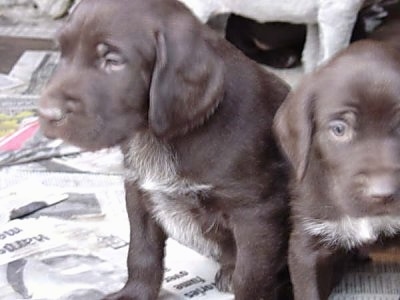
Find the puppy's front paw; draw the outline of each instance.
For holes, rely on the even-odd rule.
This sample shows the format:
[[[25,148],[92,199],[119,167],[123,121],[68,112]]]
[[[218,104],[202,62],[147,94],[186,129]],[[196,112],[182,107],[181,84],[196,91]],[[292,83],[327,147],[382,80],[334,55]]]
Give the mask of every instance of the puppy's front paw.
[[[146,290],[142,290],[136,285],[131,284],[133,285],[127,285],[122,289],[119,291],[105,296],[102,300],[156,300],[158,294],[153,291],[150,295]]]
[[[137,298],[133,298],[130,296],[120,292],[116,292],[105,296],[102,300],[133,300]]]
[[[228,292],[233,293],[233,286],[232,279],[234,268],[234,266],[224,266],[220,268],[220,270],[216,273],[215,280],[217,289],[222,292]]]
[[[121,291],[107,295],[101,300],[138,300],[140,299],[136,297],[128,294],[125,290],[121,290]]]

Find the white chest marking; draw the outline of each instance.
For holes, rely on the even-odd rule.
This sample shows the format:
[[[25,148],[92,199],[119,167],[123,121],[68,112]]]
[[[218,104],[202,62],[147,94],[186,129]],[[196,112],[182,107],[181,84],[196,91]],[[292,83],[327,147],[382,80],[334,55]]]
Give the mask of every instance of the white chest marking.
[[[311,235],[320,237],[323,243],[332,246],[341,246],[347,249],[350,249],[366,243],[375,243],[380,235],[391,237],[397,234],[400,234],[400,217],[386,216],[367,217],[359,218],[354,218],[346,216],[337,221],[328,221],[312,219],[305,219],[303,222],[303,228]]]
[[[170,236],[179,242],[193,249],[206,256],[212,257],[216,259],[220,256],[220,247],[214,242],[204,238],[200,227],[191,214],[189,205],[182,204],[181,202],[178,203],[173,197],[169,197],[169,195],[161,193],[152,193],[152,197],[154,205],[154,211],[153,209],[154,216],[168,234]]]
[[[196,184],[178,176],[176,172],[176,158],[168,146],[162,143],[154,136],[147,134],[143,134],[133,139],[130,144],[130,155],[126,158],[129,168],[125,175],[127,180],[136,181],[142,189],[148,192],[153,203],[153,216],[169,236],[181,243],[207,256],[218,257],[220,252],[219,246],[215,243],[204,238],[202,231],[199,225],[194,219],[190,211],[191,207],[190,203],[197,200],[196,194],[208,191],[212,189],[212,185],[202,184]],[[183,198],[189,201],[182,201]]]

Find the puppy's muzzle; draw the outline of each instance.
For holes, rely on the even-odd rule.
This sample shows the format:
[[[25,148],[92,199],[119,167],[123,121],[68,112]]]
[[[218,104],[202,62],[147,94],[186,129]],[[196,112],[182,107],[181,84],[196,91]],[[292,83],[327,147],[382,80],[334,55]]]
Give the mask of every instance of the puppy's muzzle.
[[[399,194],[400,190],[399,181],[396,174],[390,172],[384,173],[370,174],[364,178],[364,196],[370,201],[386,203],[391,202],[397,198]]]
[[[65,117],[65,112],[63,112],[63,110],[59,108],[43,108],[39,107],[38,112],[39,116],[45,120],[52,123],[62,121]]]

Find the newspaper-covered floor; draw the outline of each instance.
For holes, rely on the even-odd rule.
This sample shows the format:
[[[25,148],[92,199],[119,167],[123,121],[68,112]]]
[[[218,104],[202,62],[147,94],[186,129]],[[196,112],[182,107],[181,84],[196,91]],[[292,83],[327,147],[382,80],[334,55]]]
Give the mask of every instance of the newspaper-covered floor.
[[[128,243],[128,226],[123,203],[124,195],[122,178],[118,175],[109,175],[21,171],[9,168],[0,174],[0,199],[2,206],[0,217],[0,299],[99,299],[106,294],[116,290],[122,286],[126,278],[125,262]],[[233,299],[233,295],[218,293],[212,280],[218,266],[210,260],[183,246],[172,240],[168,240],[164,284],[160,299],[190,299],[206,295],[208,299]]]
[[[54,68],[59,53],[42,51],[26,51],[9,74],[0,74],[0,296],[1,300],[30,299],[100,299],[106,294],[121,288],[126,278],[126,256],[128,241],[128,225],[124,203],[124,195],[121,162],[123,157],[117,148],[88,153],[59,141],[46,140],[39,132],[36,114],[36,103],[41,89]],[[165,275],[160,299],[168,300],[191,299],[224,300],[234,299],[233,295],[221,293],[216,290],[213,279],[218,267],[214,262],[172,240],[168,240],[165,263]],[[373,262],[356,266],[349,272],[331,296],[331,300],[400,300],[400,262],[380,263]]]

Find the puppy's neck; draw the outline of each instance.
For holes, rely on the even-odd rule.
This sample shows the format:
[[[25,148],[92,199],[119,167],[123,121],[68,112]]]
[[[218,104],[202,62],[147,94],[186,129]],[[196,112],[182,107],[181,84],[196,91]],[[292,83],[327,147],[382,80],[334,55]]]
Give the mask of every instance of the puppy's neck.
[[[170,146],[162,141],[149,132],[145,131],[135,134],[134,136],[125,146],[123,150],[125,157],[125,162],[124,160],[126,174],[125,175],[126,179],[130,181],[134,181],[147,178],[157,177],[159,181],[166,182],[171,178],[176,176],[176,159]]]
[[[178,160],[177,156],[170,145],[159,139],[149,132],[143,132],[135,135],[124,148],[125,160],[125,179],[132,182],[137,182],[140,187],[144,190],[151,193],[159,192],[169,194],[182,194],[203,192],[211,189],[211,185],[194,183],[187,179],[181,178],[177,173]]]

